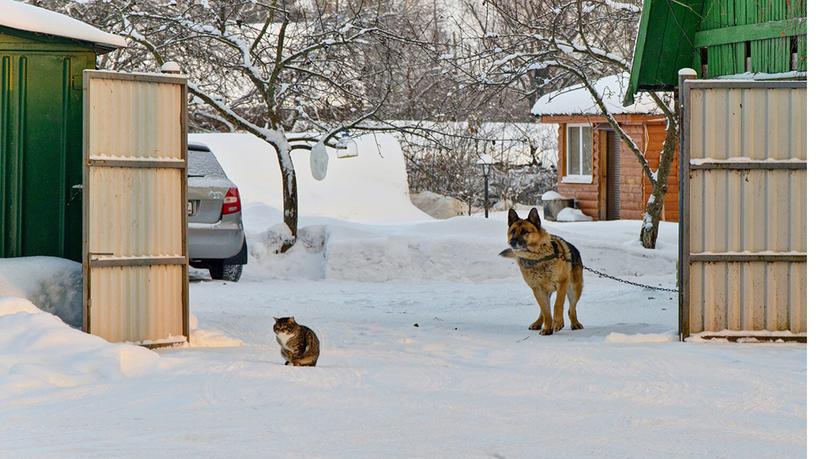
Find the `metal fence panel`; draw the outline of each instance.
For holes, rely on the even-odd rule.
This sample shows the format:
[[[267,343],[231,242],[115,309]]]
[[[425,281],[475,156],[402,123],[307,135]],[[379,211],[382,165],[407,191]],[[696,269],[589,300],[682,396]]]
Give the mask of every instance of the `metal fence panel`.
[[[681,333],[684,337],[694,333],[728,330],[744,331],[760,330],[806,332],[805,276],[806,268],[806,83],[802,81],[774,82],[691,80],[683,84],[683,210],[681,219]]]
[[[184,77],[147,74],[129,74],[101,71],[86,71],[84,75],[85,129],[85,160],[83,214],[85,330],[111,341],[127,341],[150,345],[165,344],[187,340],[188,335],[188,283],[186,237],[186,81]]]

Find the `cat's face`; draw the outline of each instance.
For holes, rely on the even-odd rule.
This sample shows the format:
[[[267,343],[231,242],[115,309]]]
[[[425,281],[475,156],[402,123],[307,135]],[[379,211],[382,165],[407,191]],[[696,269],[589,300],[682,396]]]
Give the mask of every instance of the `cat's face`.
[[[275,318],[275,323],[273,327],[274,333],[292,333],[296,330],[298,325],[295,321],[294,317],[285,317],[281,318]]]

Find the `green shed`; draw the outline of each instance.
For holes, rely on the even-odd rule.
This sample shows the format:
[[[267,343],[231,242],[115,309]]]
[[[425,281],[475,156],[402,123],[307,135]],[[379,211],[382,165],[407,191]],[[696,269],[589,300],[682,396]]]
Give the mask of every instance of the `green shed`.
[[[44,9],[10,0],[0,0],[0,128],[0,257],[44,255],[62,257],[80,261],[82,253],[82,101],[82,71],[96,67],[96,56],[127,45],[124,38],[104,32],[78,20]]]
[[[803,77],[806,70],[806,0],[644,0],[636,47],[632,63],[631,77],[624,104],[631,105],[635,92],[647,90],[672,90],[677,84],[677,71],[682,68],[693,68],[700,78],[707,79],[743,74],[759,74],[750,77],[755,79],[769,77],[763,74],[781,75],[787,79]]]

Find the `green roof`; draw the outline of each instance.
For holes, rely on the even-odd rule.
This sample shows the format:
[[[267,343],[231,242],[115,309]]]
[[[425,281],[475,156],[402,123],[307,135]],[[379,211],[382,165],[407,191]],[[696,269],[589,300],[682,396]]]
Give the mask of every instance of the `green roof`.
[[[624,105],[632,104],[635,91],[648,90],[670,90],[677,84],[677,70],[686,67],[693,67],[694,44],[693,39],[699,25],[703,7],[703,0],[644,0],[628,90],[624,98]]]
[[[647,90],[671,90],[677,85],[677,72],[683,68],[693,68],[704,78],[747,73],[762,73],[777,74],[806,71],[806,0],[644,0],[628,90],[624,98],[624,105],[632,104],[635,92]]]

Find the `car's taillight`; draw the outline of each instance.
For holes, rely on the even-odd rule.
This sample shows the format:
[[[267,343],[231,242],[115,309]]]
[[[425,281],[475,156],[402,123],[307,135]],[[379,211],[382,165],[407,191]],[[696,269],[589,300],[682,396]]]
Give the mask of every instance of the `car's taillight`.
[[[233,187],[234,188],[229,188],[225,196],[222,207],[222,215],[227,215],[236,213],[241,211],[241,203],[239,193],[237,188]]]

